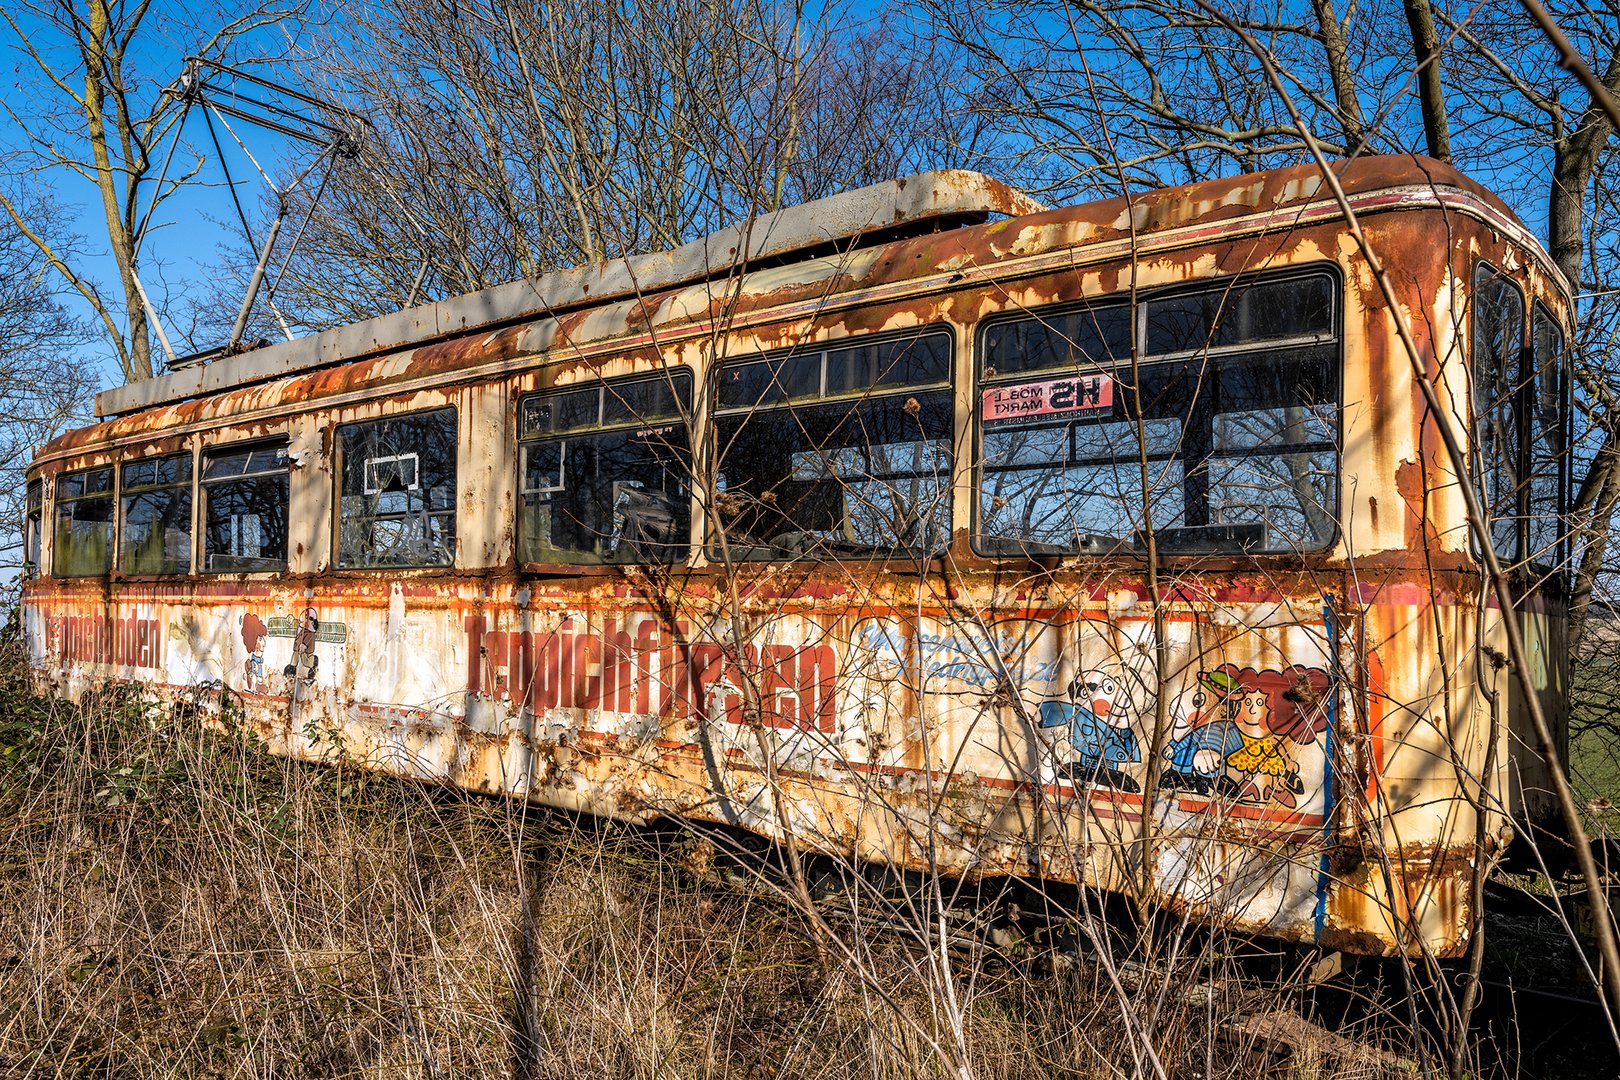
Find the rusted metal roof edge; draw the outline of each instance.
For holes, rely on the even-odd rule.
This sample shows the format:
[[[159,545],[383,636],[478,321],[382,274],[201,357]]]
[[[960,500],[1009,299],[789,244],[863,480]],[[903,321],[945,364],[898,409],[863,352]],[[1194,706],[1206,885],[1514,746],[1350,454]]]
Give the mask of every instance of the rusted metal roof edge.
[[[760,260],[779,257],[895,227],[966,214],[1029,215],[1047,208],[1022,192],[988,176],[965,170],[935,170],[854,190],[760,216],[673,249],[553,272],[435,303],[423,305],[103,391],[96,398],[96,415],[103,418],[260,382],[304,370],[349,361],[550,314],[584,305],[626,298],[698,282]]]
[[[732,328],[740,329],[880,302],[892,302],[941,290],[952,291],[990,281],[1008,282],[1062,268],[1098,265],[1135,255],[1145,257],[1207,241],[1213,233],[1230,242],[1285,227],[1296,228],[1320,224],[1341,217],[1342,210],[1333,198],[1318,198],[1312,202],[1253,213],[1214,224],[1196,221],[1137,241],[1118,238],[1009,258],[992,263],[941,269],[900,283],[890,282],[844,294],[731,314]],[[1348,195],[1352,211],[1359,215],[1422,209],[1464,214],[1505,235],[1532,256],[1556,288],[1566,284],[1536,239],[1510,214],[1466,189],[1447,184],[1402,184],[1364,190]],[[389,384],[389,394],[407,393],[442,385],[453,379],[477,379],[524,370],[548,362],[548,350],[468,366],[457,373],[440,372]],[[655,340],[650,330],[630,336],[618,331],[570,343],[575,358],[589,358],[627,345],[639,347],[660,339],[665,345],[714,332],[715,325],[702,319],[679,329],[663,328]],[[303,400],[244,412],[237,420],[259,420],[308,410],[310,404]],[[38,452],[34,465],[70,457],[86,450],[79,442],[56,451],[60,438]],[[374,390],[360,389],[322,399],[326,405],[344,405],[376,395]],[[220,425],[216,418],[184,424],[168,433],[186,434]],[[151,432],[138,432],[107,441],[107,449],[150,439]],[[632,303],[622,300],[603,309]]]

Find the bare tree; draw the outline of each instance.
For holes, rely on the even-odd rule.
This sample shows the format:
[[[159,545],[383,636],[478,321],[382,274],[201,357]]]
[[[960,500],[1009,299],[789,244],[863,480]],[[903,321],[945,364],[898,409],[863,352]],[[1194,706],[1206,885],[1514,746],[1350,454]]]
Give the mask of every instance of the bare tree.
[[[384,3],[350,10],[348,22],[309,59],[310,84],[371,119],[377,128],[357,157],[338,164],[318,204],[311,190],[296,196],[295,217],[314,211],[307,227],[286,237],[272,299],[298,325],[330,326],[423,299],[458,294],[555,269],[679,244],[760,212],[922,168],[965,163],[979,151],[973,131],[952,133],[936,120],[952,91],[950,58],[892,20],[845,26],[833,12],[808,19],[800,6],[641,0],[581,0],[533,5],[501,1]],[[228,258],[245,275],[240,252]]]
[[[15,568],[22,564],[20,541],[25,510],[23,473],[34,451],[51,437],[85,418],[96,379],[91,366],[83,362],[83,352],[93,338],[92,327],[71,315],[54,288],[49,265],[29,236],[8,222],[0,221],[0,567]],[[57,236],[59,211],[41,198],[13,195],[13,200],[46,235]]]
[[[1255,34],[1278,59],[1301,108],[1296,120],[1267,88],[1262,66],[1225,25],[1191,2],[1172,1],[1123,6],[1060,0],[1028,4],[920,0],[918,10],[974,58],[972,99],[1024,144],[1015,170],[1024,183],[1061,197],[1117,193],[1121,177],[1131,187],[1158,186],[1300,162],[1306,155],[1306,130],[1334,155],[1427,148],[1437,156],[1448,156],[1446,102],[1437,98],[1439,64],[1429,61],[1433,19],[1425,0],[1406,5],[1415,38],[1395,33],[1379,6],[1276,0],[1231,12],[1232,25]],[[1422,92],[1415,101],[1410,84],[1422,76]]]
[[[303,11],[303,0],[272,0],[245,13],[204,11],[192,16],[205,31],[189,31],[185,21],[154,9],[151,0],[85,0],[81,5],[20,0],[0,6],[27,92],[4,106],[24,145],[10,169],[36,185],[62,179],[86,184],[105,232],[106,248],[117,268],[112,286],[101,283],[82,253],[66,250],[52,240],[27,206],[0,192],[0,206],[13,227],[37,247],[50,266],[94,313],[127,381],[152,376],[152,303],[138,272],[159,208],[197,169],[201,155],[187,154],[176,172],[161,150],[180,113],[176,99],[165,91],[168,78],[178,74],[183,53],[216,56],[241,47],[251,33]],[[170,65],[155,72],[142,69],[142,61],[163,53],[163,44],[178,26],[182,32]]]
[[[1615,152],[1613,124],[1605,110],[1584,91],[1559,92],[1559,59],[1540,30],[1516,5],[1486,5],[1462,18],[1440,13],[1453,45],[1445,60],[1454,113],[1464,121],[1455,144],[1456,161],[1500,189],[1543,235],[1556,265],[1583,300],[1571,356],[1583,431],[1574,448],[1575,486],[1573,525],[1579,539],[1572,569],[1572,645],[1578,648],[1611,545],[1612,521],[1620,493],[1620,365],[1613,350],[1620,314],[1614,290],[1620,281],[1612,237],[1620,220],[1606,180]],[[1613,12],[1582,6],[1556,12],[1609,92],[1620,89],[1620,20]],[[1525,169],[1525,159],[1545,165],[1547,171]]]
[[[1559,57],[1517,4],[1489,3],[1451,10],[1420,0],[1406,0],[1404,31],[1376,5],[1337,7],[1329,0],[1250,7],[1223,26],[1196,3],[1156,2],[1122,9],[1088,2],[996,5],[924,0],[920,8],[974,58],[972,102],[1022,145],[1012,170],[1026,185],[1060,199],[1186,181],[1302,160],[1307,130],[1330,155],[1421,149],[1478,175],[1506,196],[1545,239],[1559,269],[1586,299],[1572,355],[1586,431],[1575,448],[1577,549],[1573,571],[1573,632],[1577,640],[1610,547],[1611,520],[1620,498],[1620,456],[1612,343],[1620,310],[1611,250],[1615,207],[1596,186],[1615,150],[1608,116],[1579,88],[1558,89]],[[1620,89],[1620,24],[1610,12],[1574,6],[1556,12],[1610,90]],[[1256,58],[1236,41],[1229,26],[1250,34],[1274,55],[1300,111],[1296,121],[1268,91]],[[1049,40],[1054,24],[1070,28],[1062,47]]]
[[[1566,460],[1577,476],[1575,539],[1572,572],[1576,639],[1608,550],[1620,488],[1620,455],[1615,448],[1615,322],[1607,259],[1616,225],[1599,185],[1612,154],[1612,125],[1595,94],[1620,88],[1614,14],[1582,7],[1558,11],[1603,82],[1592,94],[1558,71],[1565,61],[1519,5],[1489,3],[1455,8],[1405,0],[1399,20],[1391,6],[1273,3],[1232,10],[1196,0],[1113,6],[1085,2],[1007,5],[928,0],[920,6],[975,58],[975,73],[1004,126],[1027,141],[1019,165],[1025,182],[1058,194],[1126,193],[1147,186],[1336,155],[1416,149],[1471,170],[1503,193],[1546,240],[1560,269],[1584,300],[1573,360],[1585,430]],[[1431,964],[1426,981],[1411,986],[1447,1022],[1447,1067],[1456,1075],[1468,1067],[1467,1027],[1478,999],[1475,979],[1462,980],[1454,993]],[[1544,544],[1510,571],[1533,576],[1551,548]],[[1462,789],[1478,788],[1481,810],[1489,799],[1483,777],[1458,775]],[[1581,822],[1564,798],[1565,821],[1581,854]],[[1479,929],[1469,971],[1478,976],[1484,932]],[[1493,701],[1490,741],[1501,736]],[[1068,27],[1061,45],[1053,43],[1053,26]],[[1476,456],[1472,468],[1501,468]],[[1483,869],[1472,883],[1477,896],[1483,888]]]

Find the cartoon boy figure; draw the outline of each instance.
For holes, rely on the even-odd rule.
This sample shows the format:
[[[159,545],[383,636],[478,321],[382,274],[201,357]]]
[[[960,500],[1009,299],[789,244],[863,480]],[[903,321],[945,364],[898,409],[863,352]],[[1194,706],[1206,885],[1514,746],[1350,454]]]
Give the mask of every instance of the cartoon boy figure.
[[[302,614],[294,639],[294,649],[293,662],[286,665],[283,674],[290,678],[301,679],[306,686],[314,683],[319,662],[315,649],[320,622],[314,608],[310,607]]]
[[[241,621],[241,638],[248,655],[243,667],[244,683],[244,693],[259,693],[265,689],[265,670],[263,652],[263,644],[268,632],[266,625],[256,614],[250,612],[243,615]]]
[[[1160,780],[1160,788],[1188,790],[1200,795],[1236,795],[1240,787],[1226,773],[1228,756],[1242,749],[1244,743],[1235,719],[1244,701],[1244,686],[1231,674],[1223,670],[1202,672],[1194,690],[1190,710],[1176,717],[1164,752],[1167,764]]]
[[[1080,782],[1135,793],[1140,791],[1138,784],[1118,769],[1123,762],[1140,762],[1139,742],[1129,723],[1131,705],[1114,678],[1101,671],[1089,670],[1078,673],[1068,687],[1068,701],[1047,701],[1040,704],[1040,727],[1045,728],[1067,727],[1076,759],[1067,766],[1068,777]]]

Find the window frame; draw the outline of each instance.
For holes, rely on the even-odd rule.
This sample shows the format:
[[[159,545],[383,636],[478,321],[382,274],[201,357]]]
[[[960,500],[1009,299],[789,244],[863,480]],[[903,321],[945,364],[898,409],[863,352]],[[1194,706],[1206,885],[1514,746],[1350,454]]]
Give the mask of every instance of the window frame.
[[[731,357],[717,364],[720,379],[729,366],[775,362],[815,354],[819,356],[819,393],[751,404],[720,406],[718,393],[707,420],[713,474],[716,479],[721,468],[720,419],[738,415],[870,401],[913,394],[943,392],[951,399],[951,429],[944,438],[950,458],[945,474],[945,500],[946,536],[938,549],[925,552],[894,548],[869,552],[839,552],[837,562],[883,563],[900,560],[912,565],[919,558],[937,559],[951,550],[957,509],[956,499],[961,470],[956,396],[959,341],[955,326],[945,322],[932,322],[901,330],[829,339],[744,357]],[[831,353],[900,341],[917,341],[936,336],[944,342],[944,379],[935,382],[886,384],[879,382],[832,394],[826,392]],[[804,563],[829,561],[820,553],[791,556],[731,559],[735,564],[761,566],[776,562]],[[706,559],[716,564],[722,557],[715,545],[713,512],[704,513],[701,547]]]
[[[1523,284],[1491,260],[1477,258],[1468,281],[1466,338],[1467,412],[1464,425],[1468,434],[1468,460],[1471,468],[1478,465],[1478,475],[1467,479],[1476,485],[1482,509],[1486,516],[1484,541],[1490,544],[1499,562],[1509,570],[1524,564],[1528,525],[1525,512],[1527,489],[1523,470],[1529,449],[1528,417],[1522,400],[1525,388],[1524,373],[1531,344],[1532,307]],[[1495,508],[1482,455],[1481,422],[1484,418],[1479,406],[1479,357],[1478,342],[1481,284],[1486,274],[1508,286],[1518,300],[1519,335],[1516,355],[1510,358],[1513,367],[1507,378],[1510,389],[1506,399],[1512,404],[1513,460],[1510,478],[1515,482],[1512,497],[1513,548],[1509,553],[1498,549],[1492,527],[1498,519],[1492,513]],[[1483,562],[1482,539],[1469,527],[1470,554],[1477,561]]]
[[[52,512],[51,577],[61,579],[84,579],[109,577],[113,571],[118,543],[118,464],[114,461],[60,472],[55,475],[53,484]],[[62,572],[57,565],[61,545],[56,542],[59,516],[64,506],[103,498],[109,502],[111,511],[106,567],[95,572],[70,574]],[[69,478],[103,471],[109,474],[109,482],[106,490],[64,498],[61,490],[64,481]]]
[[[1335,504],[1331,508],[1332,529],[1317,546],[1277,551],[1251,551],[1238,546],[1201,550],[1160,551],[1160,559],[1194,559],[1285,560],[1320,555],[1332,551],[1343,538],[1344,468],[1345,293],[1343,269],[1335,263],[1318,261],[1272,270],[1254,271],[1140,291],[1135,298],[1118,293],[1039,307],[1022,307],[982,319],[973,334],[973,385],[970,400],[972,462],[968,478],[971,500],[968,542],[974,556],[988,560],[1043,558],[1075,559],[1122,558],[1140,559],[1146,553],[1135,546],[1119,545],[1110,550],[1088,552],[1082,544],[1058,553],[1009,554],[1006,550],[991,550],[982,533],[982,501],[985,479],[985,429],[981,406],[983,392],[994,387],[1060,377],[1074,368],[1064,367],[1030,369],[985,377],[987,334],[1002,325],[1106,307],[1136,305],[1131,319],[1132,341],[1138,350],[1137,371],[1198,358],[1218,360],[1244,356],[1262,356],[1302,349],[1330,351],[1331,385],[1335,399],[1333,428]],[[1143,350],[1148,339],[1148,320],[1152,303],[1206,293],[1225,292],[1320,276],[1330,283],[1329,335],[1299,335],[1148,355]],[[1113,375],[1133,370],[1130,355],[1110,362],[1093,364],[1090,372]],[[1187,461],[1183,456],[1173,456],[1168,461]]]
[[[1486,274],[1510,287],[1519,300],[1520,333],[1516,365],[1510,376],[1514,444],[1513,551],[1504,552],[1492,545],[1497,558],[1507,571],[1546,582],[1566,582],[1572,541],[1568,529],[1568,518],[1573,500],[1572,437],[1573,408],[1570,400],[1569,329],[1550,307],[1522,279],[1488,258],[1477,258],[1469,280],[1467,333],[1468,415],[1468,456],[1471,468],[1477,462],[1482,474],[1474,478],[1484,510],[1493,509],[1485,476],[1479,434],[1480,415],[1476,393],[1479,370],[1476,335],[1479,309],[1475,301]],[[1556,367],[1558,406],[1557,436],[1563,443],[1555,486],[1559,535],[1549,558],[1534,557],[1531,549],[1532,529],[1531,506],[1534,459],[1533,412],[1536,407],[1536,342],[1538,321],[1544,319],[1557,333],[1561,346]],[[1470,528],[1470,552],[1475,561],[1484,561],[1479,539]],[[1491,524],[1501,518],[1488,518],[1487,535]]]
[[[1538,297],[1531,297],[1526,320],[1527,343],[1523,351],[1526,370],[1522,392],[1533,402],[1536,395],[1536,335],[1538,319],[1544,318],[1557,332],[1560,345],[1555,366],[1558,413],[1554,429],[1563,446],[1558,456],[1558,475],[1556,483],[1556,512],[1558,535],[1548,558],[1535,558],[1530,550],[1529,538],[1532,521],[1529,511],[1531,477],[1527,475],[1525,489],[1524,563],[1547,577],[1562,580],[1569,569],[1571,540],[1568,522],[1573,496],[1571,425],[1573,411],[1570,398],[1569,332],[1550,307]],[[1525,423],[1527,452],[1534,457],[1533,419],[1527,409]]]
[[[194,511],[194,574],[285,574],[291,570],[292,534],[291,434],[276,436],[202,446],[198,449],[193,481],[196,488]],[[209,553],[208,547],[210,488],[218,484],[279,474],[286,477],[287,492],[286,525],[287,531],[286,544],[279,566],[250,569],[214,569],[207,565]],[[226,477],[209,478],[205,475],[210,457],[235,455],[277,448],[283,449],[287,455],[287,466],[278,470],[263,470]]]
[[[43,576],[44,568],[44,478],[37,476],[25,482],[22,576],[23,581],[34,580]]]
[[[656,371],[606,377],[597,375],[569,383],[537,388],[513,395],[513,513],[513,557],[517,567],[530,572],[589,574],[617,571],[626,566],[671,567],[689,565],[700,545],[693,542],[693,524],[698,521],[696,473],[701,432],[695,400],[698,381],[692,369],[682,364],[670,364]],[[562,439],[557,466],[559,479],[566,479],[567,440],[649,426],[657,426],[686,424],[689,438],[687,466],[691,476],[687,498],[687,526],[682,553],[663,562],[627,561],[567,562],[524,560],[525,496],[553,495],[568,489],[566,483],[531,489],[525,487],[528,447],[546,441]],[[628,417],[621,420],[606,421],[609,389],[655,382],[671,384],[677,408],[685,410],[685,417],[661,418]],[[523,419],[528,402],[561,397],[590,390],[596,391],[596,419],[594,423],[574,425],[528,437]]]
[[[197,537],[200,466],[200,459],[194,448],[170,453],[150,455],[120,462],[117,480],[116,519],[116,546],[114,567],[121,576],[147,578],[187,577],[196,572],[198,550]],[[130,490],[127,480],[128,466],[187,457],[189,469],[186,480],[164,484],[139,485],[133,490],[136,495],[161,491],[185,489],[191,498],[188,517],[187,569],[176,573],[148,574],[128,571],[125,566],[125,499]]]
[[[462,409],[454,399],[432,407],[393,412],[362,420],[353,420],[334,424],[332,430],[331,504],[332,508],[330,539],[332,569],[344,573],[366,573],[456,569],[460,564],[460,539],[461,494],[460,455]],[[343,434],[346,429],[364,428],[396,421],[428,416],[440,413],[450,413],[453,434],[451,454],[452,482],[453,489],[450,508],[446,511],[434,511],[425,506],[423,515],[448,514],[451,521],[450,548],[446,561],[374,565],[344,565],[342,544],[345,462]],[[420,453],[410,452],[366,461],[414,459],[413,482],[407,490],[422,491]],[[369,469],[362,467],[362,496],[377,493],[366,490],[370,482]]]

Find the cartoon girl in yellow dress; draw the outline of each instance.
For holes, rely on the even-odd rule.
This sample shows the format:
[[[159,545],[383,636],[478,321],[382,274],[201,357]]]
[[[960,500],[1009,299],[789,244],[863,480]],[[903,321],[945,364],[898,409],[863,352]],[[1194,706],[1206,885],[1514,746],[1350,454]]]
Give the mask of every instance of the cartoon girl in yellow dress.
[[[1290,809],[1297,805],[1295,796],[1303,793],[1303,786],[1284,737],[1272,731],[1270,696],[1264,689],[1246,689],[1233,718],[1243,744],[1227,756],[1226,763],[1232,769],[1250,777],[1240,797],[1257,801],[1275,800]]]

